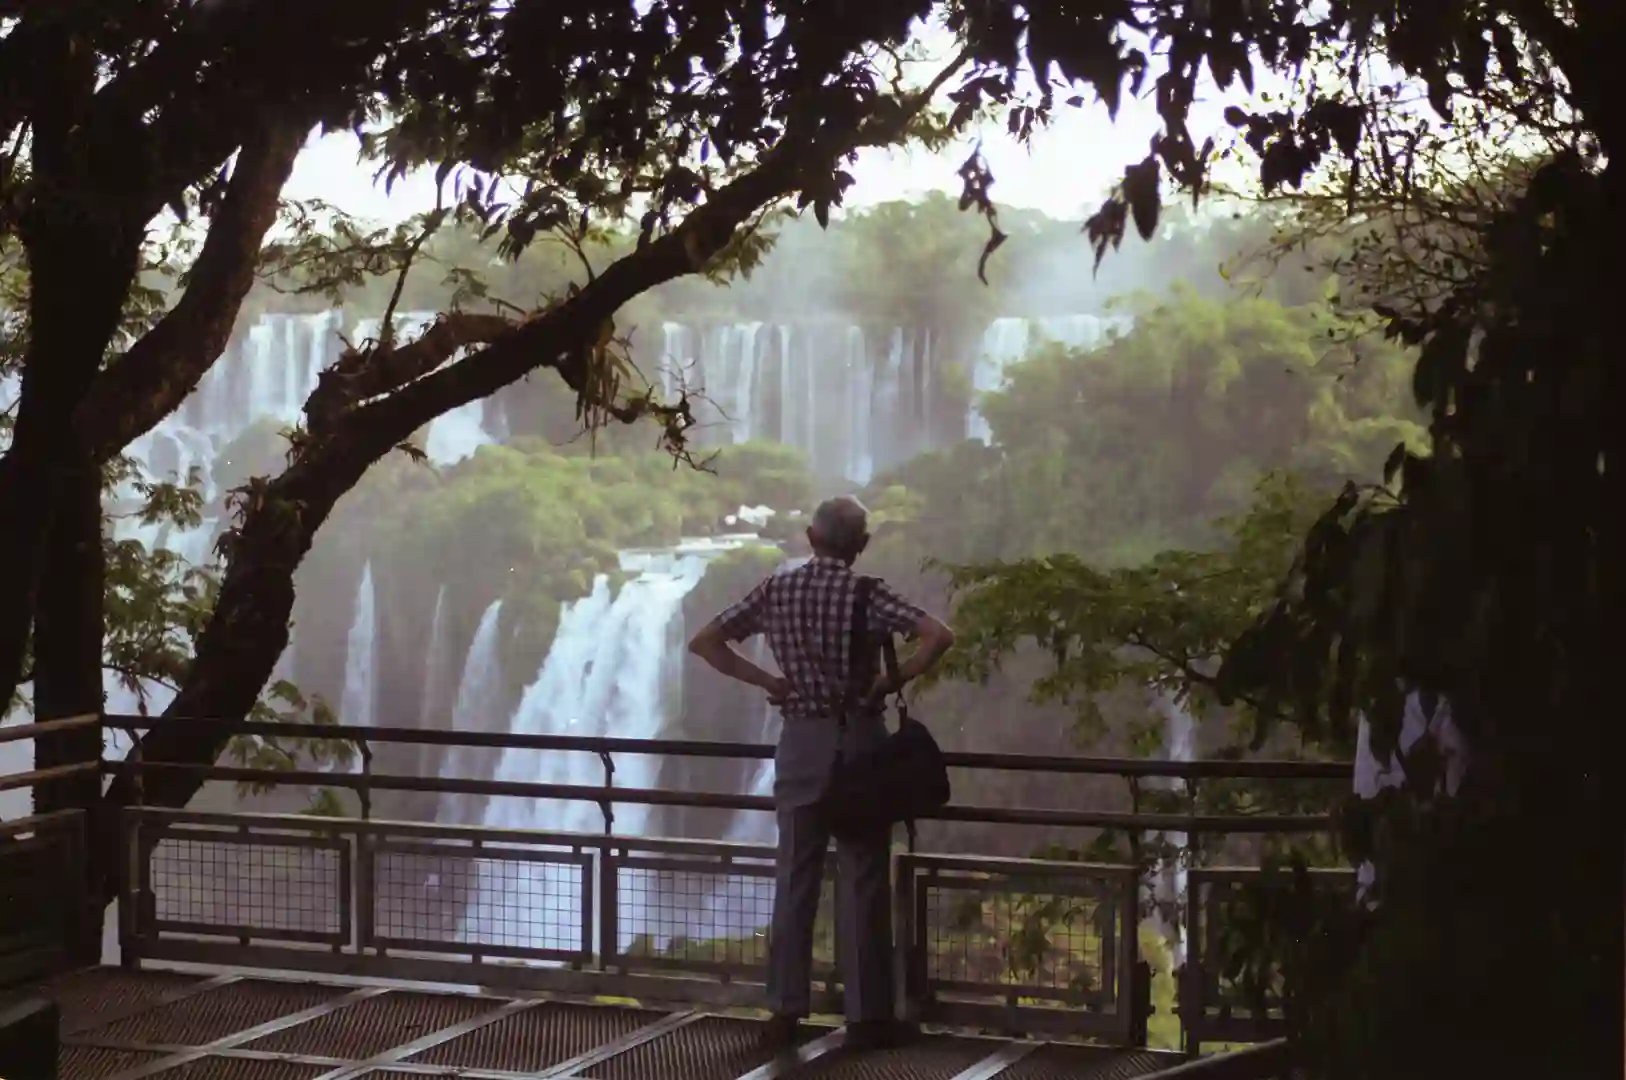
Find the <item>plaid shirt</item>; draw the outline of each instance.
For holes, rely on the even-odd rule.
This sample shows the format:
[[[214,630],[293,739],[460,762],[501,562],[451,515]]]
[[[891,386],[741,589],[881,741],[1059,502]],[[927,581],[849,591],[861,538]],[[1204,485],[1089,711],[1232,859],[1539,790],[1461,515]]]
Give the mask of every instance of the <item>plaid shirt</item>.
[[[779,570],[718,617],[716,624],[724,639],[735,642],[763,633],[791,692],[781,710],[788,719],[831,716],[850,683],[853,604],[859,577],[848,565],[834,558],[815,557],[799,566]],[[910,637],[925,612],[876,579],[868,615],[870,670],[879,671],[877,654],[884,636],[894,634]]]

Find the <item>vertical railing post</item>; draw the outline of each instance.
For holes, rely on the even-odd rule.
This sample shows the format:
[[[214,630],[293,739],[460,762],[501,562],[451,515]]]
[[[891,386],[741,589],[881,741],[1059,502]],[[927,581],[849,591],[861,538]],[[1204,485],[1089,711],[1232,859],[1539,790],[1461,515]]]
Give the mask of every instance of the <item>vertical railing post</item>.
[[[613,840],[607,838],[600,847],[598,860],[599,876],[598,902],[599,906],[599,969],[606,971],[619,966],[613,964],[619,950],[618,933],[618,858]]]
[[[369,740],[363,737],[359,740],[361,759],[361,780],[358,793],[362,826],[353,831],[350,849],[355,855],[347,892],[352,908],[345,930],[354,935],[357,955],[363,954],[375,935],[376,860],[374,852],[374,835],[370,828],[372,805],[371,787],[373,756]]]
[[[1144,1045],[1146,1038],[1145,1009],[1149,1009],[1149,967],[1139,959],[1139,933],[1143,905],[1150,902],[1155,905],[1155,885],[1150,878],[1141,826],[1137,825],[1127,830],[1132,872],[1124,890],[1122,923],[1119,940],[1117,1007],[1119,1011],[1120,1037],[1126,1045]],[[1131,798],[1131,813],[1137,815],[1142,811],[1141,789],[1138,776],[1128,776],[1127,780]]]
[[[608,751],[600,750],[598,755],[604,768],[604,784],[605,796],[598,802],[604,821],[604,832],[607,837],[613,834],[614,815],[612,795],[613,794],[615,766],[612,758]]]
[[[1177,897],[1177,918],[1175,931],[1178,936],[1183,954],[1182,961],[1173,972],[1176,990],[1174,1009],[1179,1018],[1179,1046],[1185,1051],[1188,1043],[1187,996],[1187,969],[1192,965],[1195,954],[1194,940],[1191,935],[1194,922],[1192,917],[1195,893],[1191,883],[1191,873],[1203,863],[1202,833],[1187,832],[1182,852],[1186,872],[1183,876],[1186,883],[1185,891]],[[1199,780],[1195,777],[1187,777],[1186,783],[1191,815],[1195,818],[1199,813]]]
[[[916,1019],[929,1019],[928,1012],[936,1002],[930,986],[929,950],[931,938],[930,915],[928,906],[930,885],[936,876],[935,868],[927,867],[923,873],[916,873],[911,870],[908,887],[910,892],[912,933],[910,973],[911,991],[917,1012]]]
[[[126,758],[131,763],[132,786],[132,804],[136,807],[142,807],[144,796],[144,740],[137,738],[134,730],[130,729],[132,744]]]
[[[1144,1045],[1144,1019],[1141,1014],[1142,988],[1143,980],[1138,950],[1141,892],[1140,870],[1137,864],[1123,882],[1119,905],[1122,912],[1117,942],[1118,956],[1117,963],[1118,981],[1116,1003],[1120,1040],[1127,1046]]]
[[[119,850],[117,854],[120,967],[132,972],[140,967],[136,940],[139,906],[137,883],[139,879],[137,864],[141,843],[141,833],[138,807],[132,806],[121,810],[118,826]]]
[[[149,874],[147,837],[142,821],[144,794],[144,740],[132,729],[127,729],[132,744],[126,756],[131,776],[131,805],[124,810],[124,849],[119,860],[122,873],[120,905],[121,938],[120,947],[120,966],[129,971],[139,970],[143,937],[151,924],[155,903],[147,887]]]
[[[913,848],[908,852],[899,854],[894,858],[893,905],[893,921],[894,943],[893,959],[898,1013],[906,1021],[919,1021],[921,1014],[921,1007],[917,997],[914,970],[914,954],[916,946],[912,881],[914,874]]]
[[[569,964],[570,970],[581,971],[593,967],[594,939],[592,922],[596,905],[595,875],[588,866],[584,865],[580,876],[582,893],[578,908],[582,922],[578,941],[583,959]],[[601,861],[592,857],[591,849],[585,844],[572,849],[574,854],[586,856],[590,864],[596,865]]]
[[[600,750],[598,755],[604,770],[604,797],[599,800],[606,842],[601,846],[598,860],[599,886],[597,890],[599,937],[599,970],[609,970],[612,961],[618,954],[618,860],[609,841],[613,837],[614,813],[612,798],[615,768],[613,759],[608,751]]]
[[[370,821],[372,805],[371,785],[373,754],[368,739],[359,738],[361,761],[361,779],[358,789],[358,796],[360,804],[360,816],[363,821]]]
[[[1203,883],[1200,877],[1196,882],[1188,882],[1188,900],[1185,911],[1186,919],[1185,932],[1186,960],[1178,979],[1176,993],[1180,1018],[1182,1049],[1187,1056],[1195,1058],[1201,1051],[1201,1026],[1205,1016],[1204,990],[1203,937]]]

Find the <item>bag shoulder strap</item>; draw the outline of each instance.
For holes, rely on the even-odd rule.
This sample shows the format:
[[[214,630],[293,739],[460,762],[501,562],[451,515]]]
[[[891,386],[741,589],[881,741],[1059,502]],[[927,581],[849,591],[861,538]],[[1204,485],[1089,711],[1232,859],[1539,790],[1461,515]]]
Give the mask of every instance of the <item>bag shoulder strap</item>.
[[[848,666],[847,681],[838,710],[838,724],[845,729],[848,712],[864,699],[874,678],[869,671],[868,650],[863,648],[868,638],[869,609],[876,579],[868,576],[856,576],[852,613],[849,628],[849,638],[846,644]]]
[[[894,637],[890,632],[883,636],[882,643],[883,660],[889,680],[894,684],[898,684],[899,666]],[[901,726],[909,720],[906,703],[901,687],[895,692],[895,702]]]

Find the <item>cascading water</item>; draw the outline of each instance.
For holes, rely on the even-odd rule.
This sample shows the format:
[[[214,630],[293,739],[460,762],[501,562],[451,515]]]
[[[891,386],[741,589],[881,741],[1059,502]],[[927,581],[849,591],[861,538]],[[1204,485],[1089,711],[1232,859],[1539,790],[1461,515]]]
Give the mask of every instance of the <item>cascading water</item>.
[[[661,392],[673,397],[680,388],[694,396],[698,441],[707,445],[728,445],[753,440],[776,441],[803,451],[816,474],[865,484],[877,470],[891,466],[930,445],[931,404],[921,396],[930,381],[923,369],[930,356],[925,337],[898,327],[884,336],[885,348],[871,351],[869,335],[857,325],[830,321],[769,325],[753,321],[695,329],[675,322],[663,323],[659,357],[646,367],[657,371]]]
[[[747,843],[771,843],[777,833],[773,815],[760,812],[744,812],[735,815],[728,834],[728,840]],[[772,797],[775,778],[774,760],[770,758],[760,762],[754,770],[747,789],[748,794],[758,797]],[[764,699],[762,703],[758,741],[769,746],[777,744],[781,721],[778,710]],[[778,670],[766,637],[756,636],[748,647],[752,660],[769,671]],[[809,556],[800,556],[782,562],[777,572],[782,573],[805,564]]]
[[[738,536],[686,541],[673,548],[622,552],[621,571],[633,575],[615,591],[607,575],[599,575],[587,597],[564,605],[554,641],[534,680],[525,690],[508,728],[514,733],[657,738],[668,721],[669,682],[674,658],[682,650],[682,600],[699,583],[711,558],[754,541],[754,537]],[[492,799],[483,818],[487,827],[596,834],[605,827],[601,811],[592,803],[533,800]],[[598,787],[604,782],[603,766],[594,754],[505,750],[496,768],[496,779]],[[530,864],[507,868],[501,881],[482,876],[477,889],[487,896],[498,890],[538,896],[569,896],[581,888],[577,867]],[[476,942],[494,943],[512,934],[512,926],[487,925],[486,913],[501,907],[475,898],[467,907],[461,932]],[[654,787],[659,761],[642,754],[616,758],[615,786],[622,788]],[[614,831],[619,835],[642,836],[649,821],[648,807],[625,803],[615,807]],[[686,884],[652,880],[633,887],[652,897]],[[623,915],[621,934],[625,944],[638,935],[638,910]],[[706,906],[730,901],[701,891],[678,902]],[[544,948],[553,942],[505,942]]]
[[[442,707],[447,695],[446,681],[447,667],[450,660],[450,646],[446,615],[446,587],[443,583],[438,590],[432,617],[428,650],[425,658],[424,679],[421,692],[419,726],[423,728],[435,727],[442,713]]]
[[[1002,318],[994,320],[984,333],[972,370],[973,399],[967,419],[967,438],[992,443],[992,433],[977,404],[977,397],[1003,388],[1008,367],[1026,358],[1033,349],[1045,342],[1052,342],[1073,350],[1096,348],[1115,334],[1127,333],[1133,321],[1126,317],[1105,317],[1093,315],[1046,316],[1040,319]]]
[[[1028,320],[1013,318],[1001,318],[994,321],[985,331],[972,372],[973,401],[967,421],[967,438],[992,443],[992,433],[977,404],[981,396],[998,390],[1003,386],[1007,366],[1023,359],[1028,351],[1029,325]]]
[[[339,716],[340,722],[347,725],[373,726],[376,694],[375,674],[376,666],[376,600],[372,568],[369,560],[365,565],[357,591],[352,622],[347,638],[344,683]]]
[[[481,619],[465,660],[452,713],[452,730],[459,732],[489,732],[500,729],[505,718],[501,715],[502,697],[502,676],[500,660],[499,635],[502,600],[497,600],[488,606]],[[471,775],[478,758],[491,755],[489,751],[470,747],[456,747],[448,754],[440,773],[442,777],[457,778]]]
[[[608,577],[599,576],[589,596],[565,606],[553,645],[533,682],[526,688],[509,728],[516,733],[654,738],[665,724],[665,666],[672,645],[670,629],[680,616],[683,597],[699,583],[709,556],[741,544],[724,540],[691,542],[670,550],[624,552],[621,557],[622,571],[636,574],[612,596]],[[493,801],[485,822],[503,828],[549,828],[554,831],[596,831],[603,826],[599,809],[591,804]],[[528,751],[507,751],[498,766],[497,779],[597,786],[603,782],[602,766],[594,756],[578,753],[546,755],[539,764]],[[617,761],[616,786],[645,787],[652,785],[657,762],[642,755]],[[615,831],[637,836],[648,814],[644,808],[618,807]]]
[[[742,812],[734,815],[727,837],[731,841],[746,843],[772,843],[776,834],[773,815],[759,812]],[[746,790],[747,794],[758,797],[772,796],[775,777],[774,759],[768,758],[756,764]],[[780,722],[779,711],[764,698],[761,702],[757,741],[770,746],[777,744]],[[770,671],[778,671],[765,637],[757,635],[746,649],[752,661]]]

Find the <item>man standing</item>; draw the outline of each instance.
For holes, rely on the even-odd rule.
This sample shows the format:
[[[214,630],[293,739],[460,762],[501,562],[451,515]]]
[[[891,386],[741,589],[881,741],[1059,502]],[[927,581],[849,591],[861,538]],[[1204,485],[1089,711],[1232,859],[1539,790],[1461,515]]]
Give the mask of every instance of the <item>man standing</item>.
[[[932,667],[953,643],[951,629],[876,580],[870,595],[866,641],[852,641],[853,607],[859,579],[851,567],[868,544],[867,509],[854,497],[829,499],[817,508],[807,532],[814,556],[805,564],[772,575],[693,637],[689,650],[724,675],[764,689],[784,718],[775,758],[775,797],[778,837],[769,973],[770,1037],[780,1048],[794,1045],[798,1023],[810,1012],[812,936],[830,835],[815,807],[834,766],[838,741],[845,761],[863,756],[885,738],[884,698]],[[840,953],[849,1046],[868,1048],[892,1043],[902,1034],[894,1019],[890,894],[890,828],[871,837],[838,843]],[[889,680],[878,658],[883,637],[894,634],[918,639],[918,649],[899,664],[896,684]],[[773,675],[737,652],[732,644],[763,633],[783,675]],[[868,690],[852,701],[854,674],[878,673]],[[846,715],[845,740],[839,737],[841,709]]]

